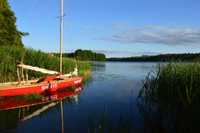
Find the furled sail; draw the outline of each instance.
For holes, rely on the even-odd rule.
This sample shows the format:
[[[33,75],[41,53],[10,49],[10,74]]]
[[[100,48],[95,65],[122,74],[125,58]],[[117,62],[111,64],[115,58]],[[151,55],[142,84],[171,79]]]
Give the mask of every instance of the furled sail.
[[[53,74],[51,75],[55,74],[59,74],[59,72],[51,70],[49,70],[42,68],[30,66],[31,65],[18,64],[17,66],[22,68],[25,69],[32,70],[33,71],[40,72],[46,74]]]

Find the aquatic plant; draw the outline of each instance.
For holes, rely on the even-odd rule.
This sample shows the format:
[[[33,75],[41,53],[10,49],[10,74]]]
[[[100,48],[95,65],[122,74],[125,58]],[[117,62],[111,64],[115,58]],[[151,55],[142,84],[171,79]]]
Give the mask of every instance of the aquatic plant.
[[[182,106],[183,107],[187,107],[191,105],[191,104],[195,104],[199,102],[200,100],[200,63],[186,63],[188,64],[180,63],[171,63],[166,65],[158,66],[157,73],[158,74],[149,74],[144,82],[143,90],[141,91],[141,95],[144,95],[153,98],[152,100],[165,102],[170,104],[176,106],[177,104]]]
[[[170,63],[170,64],[158,66],[157,73],[151,73],[145,78],[144,85],[142,89],[138,98],[138,106],[142,115],[144,120],[144,125],[148,126],[148,132],[168,132],[187,133],[194,132],[200,129],[197,123],[200,123],[200,117],[199,113],[200,109],[200,63]]]
[[[51,70],[59,71],[59,58],[51,54],[46,53],[39,50],[35,50],[30,48],[26,48],[14,46],[1,46],[0,49],[0,82],[4,82],[15,81],[17,80],[17,71],[16,73],[17,65],[16,67],[17,62],[22,62],[25,64],[31,65],[32,66],[36,66],[44,68]],[[73,70],[77,63],[79,70],[82,75],[84,75],[84,71],[85,72],[90,70],[90,65],[88,62],[82,61],[78,61],[71,59],[67,58],[63,58],[63,73],[67,73],[73,71]],[[25,71],[25,73],[27,72],[29,76],[29,79],[33,79],[38,77],[43,76],[43,74],[36,72],[29,71]]]

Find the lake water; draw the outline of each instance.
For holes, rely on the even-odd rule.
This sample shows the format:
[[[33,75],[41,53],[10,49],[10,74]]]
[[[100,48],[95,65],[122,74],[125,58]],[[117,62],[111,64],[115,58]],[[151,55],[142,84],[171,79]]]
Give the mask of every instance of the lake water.
[[[155,70],[157,63],[133,63],[111,62],[107,62],[105,63],[95,63],[93,67],[92,76],[90,80],[84,85],[84,90],[80,94],[76,100],[63,102],[64,112],[64,129],[66,133],[83,133],[94,132],[99,129],[104,128],[105,123],[107,123],[107,127],[110,127],[114,130],[125,122],[128,126],[129,123],[134,130],[140,132],[143,127],[142,123],[142,119],[138,109],[137,102],[138,93],[142,87],[142,83],[148,73]],[[61,128],[60,107],[58,103],[58,105],[53,107],[37,116],[30,119],[22,122],[14,121],[10,118],[14,114],[11,112],[0,112],[3,114],[7,115],[6,118],[1,118],[0,132],[27,133],[35,133],[39,132],[46,133],[61,133]]]

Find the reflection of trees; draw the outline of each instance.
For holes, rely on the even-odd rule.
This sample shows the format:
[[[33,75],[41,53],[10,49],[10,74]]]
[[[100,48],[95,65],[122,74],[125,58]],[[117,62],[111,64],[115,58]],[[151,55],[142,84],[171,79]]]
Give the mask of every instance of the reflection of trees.
[[[95,61],[91,62],[91,63],[93,71],[97,71],[100,72],[98,71],[103,72],[105,71],[106,63],[104,62],[100,62]]]

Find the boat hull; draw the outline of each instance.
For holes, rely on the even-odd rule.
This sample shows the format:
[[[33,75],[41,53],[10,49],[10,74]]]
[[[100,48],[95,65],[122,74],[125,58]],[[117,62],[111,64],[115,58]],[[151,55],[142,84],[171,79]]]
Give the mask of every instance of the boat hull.
[[[59,90],[64,89],[68,87],[77,86],[81,85],[83,78],[81,77],[72,77],[59,81],[51,81],[39,83],[33,83],[30,85],[16,85],[6,86],[2,88],[0,88],[0,95],[1,97],[8,96],[17,96],[21,95],[36,94],[40,94],[46,92],[54,92]]]
[[[52,94],[48,95],[42,95],[42,98],[40,99],[31,100],[23,99],[15,99],[14,97],[10,98],[11,97],[5,97],[4,99],[0,100],[0,110],[6,110],[19,108],[28,107],[44,104],[51,102],[59,101],[65,98],[77,95],[83,90],[83,87],[81,86],[79,86],[73,90],[66,90],[61,92],[57,91],[59,92],[53,92]]]

